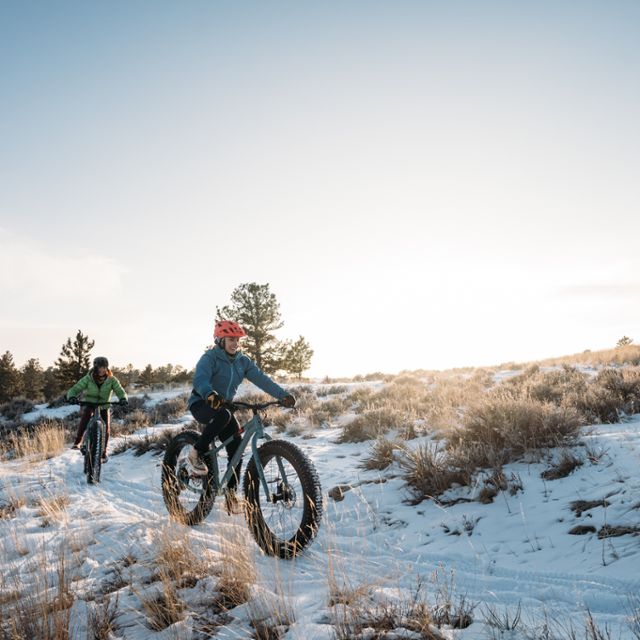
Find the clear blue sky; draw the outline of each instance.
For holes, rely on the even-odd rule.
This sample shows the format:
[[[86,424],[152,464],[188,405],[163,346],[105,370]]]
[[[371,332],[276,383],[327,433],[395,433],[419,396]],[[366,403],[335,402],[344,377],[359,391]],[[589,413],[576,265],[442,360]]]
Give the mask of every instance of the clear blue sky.
[[[244,282],[269,283],[280,303],[285,324],[279,338],[306,337],[316,351],[311,373],[319,376],[500,363],[613,346],[624,333],[640,341],[640,166],[637,159],[640,146],[640,4],[636,2],[148,2],[15,2],[0,3],[0,351],[10,350],[20,365],[30,356],[50,365],[65,339],[81,328],[115,364],[178,363],[191,368],[210,339],[215,307],[226,304],[234,288]]]

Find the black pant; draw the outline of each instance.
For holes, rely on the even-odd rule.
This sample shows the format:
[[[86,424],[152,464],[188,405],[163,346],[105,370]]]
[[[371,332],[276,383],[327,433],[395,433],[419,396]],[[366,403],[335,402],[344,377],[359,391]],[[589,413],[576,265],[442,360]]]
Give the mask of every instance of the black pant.
[[[205,425],[202,434],[194,446],[201,455],[208,450],[215,437],[219,438],[221,442],[234,435],[233,440],[225,446],[229,462],[235,453],[241,441],[241,437],[239,433],[239,426],[233,414],[226,408],[213,409],[203,400],[199,400],[190,407],[191,413],[198,422]],[[228,483],[228,488],[235,489],[240,475],[242,461],[240,459]]]
[[[82,441],[86,428],[95,411],[95,407],[84,406],[82,410],[80,423],[77,430],[76,437],[74,441],[74,445],[79,445]],[[108,407],[100,409],[100,415],[105,424],[105,438],[103,450],[106,452],[106,448],[108,443],[110,432],[110,411]]]

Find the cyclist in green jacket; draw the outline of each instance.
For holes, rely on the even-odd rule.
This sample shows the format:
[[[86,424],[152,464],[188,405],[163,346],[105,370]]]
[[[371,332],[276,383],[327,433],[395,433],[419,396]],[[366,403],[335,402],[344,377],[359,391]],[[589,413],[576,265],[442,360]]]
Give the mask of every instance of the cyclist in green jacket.
[[[124,406],[128,404],[127,395],[119,381],[110,370],[108,361],[106,357],[101,356],[95,358],[93,362],[93,368],[67,392],[66,397],[70,402],[78,402],[80,393],[83,401],[95,403],[106,403],[100,407],[100,414],[105,424],[105,440],[102,461],[106,462],[108,458],[106,453],[110,430],[110,409],[108,404],[113,392],[120,399],[120,405]],[[78,449],[89,421],[94,414],[95,408],[86,405],[81,412],[81,419],[72,449]]]

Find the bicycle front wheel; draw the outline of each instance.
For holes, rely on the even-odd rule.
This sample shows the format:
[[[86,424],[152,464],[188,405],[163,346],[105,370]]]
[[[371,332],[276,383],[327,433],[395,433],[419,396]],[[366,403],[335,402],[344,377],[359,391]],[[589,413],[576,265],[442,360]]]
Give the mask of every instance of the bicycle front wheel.
[[[175,519],[190,526],[195,525],[203,521],[212,509],[216,494],[214,476],[211,472],[206,476],[198,476],[193,474],[188,461],[188,454],[199,438],[199,434],[192,431],[186,431],[178,434],[168,444],[163,461],[162,470],[162,491],[165,504],[170,515]]]
[[[279,440],[270,440],[258,448],[259,459],[263,469],[269,496],[265,492],[255,459],[250,460],[244,478],[244,491],[247,504],[246,514],[250,529],[257,543],[267,554],[291,559],[313,540],[318,530],[323,507],[320,482],[312,462],[299,447],[289,441]]]
[[[85,442],[85,471],[88,484],[94,484],[100,481],[105,426],[102,420],[92,420],[87,429],[87,436]]]

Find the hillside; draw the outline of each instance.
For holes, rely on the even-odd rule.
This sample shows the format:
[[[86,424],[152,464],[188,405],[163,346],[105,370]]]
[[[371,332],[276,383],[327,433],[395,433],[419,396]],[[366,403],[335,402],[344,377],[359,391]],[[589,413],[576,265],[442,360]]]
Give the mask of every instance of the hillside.
[[[2,637],[59,638],[261,638],[312,639],[457,637],[462,638],[640,638],[639,513],[640,420],[633,397],[616,410],[617,423],[585,422],[586,411],[600,410],[614,380],[598,372],[553,368],[435,376],[405,375],[384,381],[297,386],[298,408],[289,418],[274,413],[272,435],[295,441],[313,460],[323,484],[325,509],[318,537],[302,556],[287,562],[261,554],[240,515],[229,516],[218,501],[205,523],[189,529],[168,520],[160,489],[160,456],[150,448],[162,433],[191,423],[178,401],[176,415],[114,438],[101,485],[87,486],[78,452],[65,449],[43,461],[33,455],[0,463],[0,518],[2,578],[0,590]],[[449,473],[452,450],[444,446],[471,426],[465,396],[482,402],[498,390],[522,405],[544,393],[544,420],[572,415],[568,397],[584,411],[555,447],[506,444],[514,457],[487,468],[456,476],[429,497],[426,486]],[[139,412],[172,400],[159,393],[141,400]],[[637,392],[635,367],[626,368],[627,392]],[[73,408],[40,409],[40,415],[69,413]],[[49,611],[49,629],[43,629],[43,611]],[[492,414],[475,412],[486,422]]]

